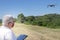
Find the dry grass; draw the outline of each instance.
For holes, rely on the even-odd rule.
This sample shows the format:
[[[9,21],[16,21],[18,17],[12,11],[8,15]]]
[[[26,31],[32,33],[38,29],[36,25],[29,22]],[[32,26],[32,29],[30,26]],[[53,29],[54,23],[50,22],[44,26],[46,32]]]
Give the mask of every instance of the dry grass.
[[[23,24],[15,23],[15,27],[13,29],[14,33],[15,31],[16,36],[20,35],[21,34],[27,34],[29,36],[25,39],[28,40],[60,40],[60,29],[53,29],[42,27],[37,26],[27,25]]]

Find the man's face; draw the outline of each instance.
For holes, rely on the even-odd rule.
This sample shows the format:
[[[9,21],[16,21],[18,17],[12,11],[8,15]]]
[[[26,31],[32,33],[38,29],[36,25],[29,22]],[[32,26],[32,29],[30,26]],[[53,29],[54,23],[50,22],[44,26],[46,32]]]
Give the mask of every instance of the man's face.
[[[11,22],[11,27],[15,26],[14,25],[14,22]]]
[[[9,23],[10,28],[14,27],[14,21],[10,22]]]

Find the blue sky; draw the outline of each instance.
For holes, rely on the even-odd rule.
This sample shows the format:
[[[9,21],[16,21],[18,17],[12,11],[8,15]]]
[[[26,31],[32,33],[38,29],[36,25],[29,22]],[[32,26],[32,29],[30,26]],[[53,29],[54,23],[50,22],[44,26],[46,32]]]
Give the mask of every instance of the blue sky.
[[[15,16],[13,17],[18,17],[16,16],[20,13],[23,13],[25,16],[34,15],[34,16],[39,15],[43,15],[51,13],[60,13],[60,0],[0,0],[0,17],[1,19],[4,15],[9,14]],[[50,4],[55,4],[57,6],[55,7],[50,7],[46,8],[48,7],[46,6]]]

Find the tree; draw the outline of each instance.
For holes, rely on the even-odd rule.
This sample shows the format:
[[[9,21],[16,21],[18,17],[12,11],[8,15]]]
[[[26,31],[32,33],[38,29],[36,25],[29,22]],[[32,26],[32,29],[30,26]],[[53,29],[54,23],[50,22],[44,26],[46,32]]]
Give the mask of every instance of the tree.
[[[19,14],[18,17],[19,22],[20,22],[28,24],[37,25],[46,27],[53,28],[60,28],[60,14],[55,14],[57,13],[53,14],[48,14],[41,16],[29,16],[25,17],[23,14],[24,13]]]
[[[2,19],[0,19],[0,23],[2,23]]]
[[[24,15],[23,14],[22,12],[20,15],[19,13],[17,17],[19,22],[23,23],[25,19]]]
[[[35,18],[34,16],[28,16],[26,17],[25,18],[25,23],[28,24],[34,24]]]

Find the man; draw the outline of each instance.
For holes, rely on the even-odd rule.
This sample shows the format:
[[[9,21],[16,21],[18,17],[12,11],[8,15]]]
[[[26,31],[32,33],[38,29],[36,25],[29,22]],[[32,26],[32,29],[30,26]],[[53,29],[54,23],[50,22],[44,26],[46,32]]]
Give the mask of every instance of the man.
[[[5,15],[3,18],[2,23],[2,25],[0,29],[0,40],[17,40],[16,37],[11,29],[11,27],[12,29],[14,25],[14,21],[13,16],[9,15]]]

